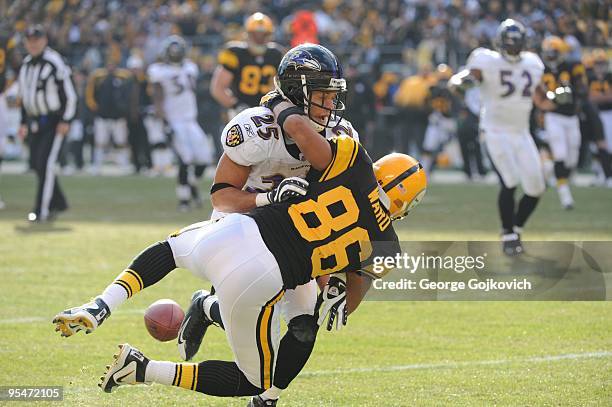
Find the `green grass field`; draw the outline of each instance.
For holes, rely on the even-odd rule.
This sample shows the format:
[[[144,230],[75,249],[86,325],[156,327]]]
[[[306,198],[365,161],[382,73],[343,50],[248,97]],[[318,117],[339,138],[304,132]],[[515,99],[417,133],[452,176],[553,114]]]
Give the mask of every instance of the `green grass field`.
[[[311,406],[518,405],[610,405],[612,398],[612,302],[365,302],[341,333],[321,332],[314,352],[302,375],[283,394],[280,405]],[[28,225],[24,220],[33,200],[34,182],[33,176],[2,175],[0,192],[9,207],[0,212],[0,367],[0,385],[64,385],[65,397],[63,404],[88,406],[245,405],[247,399],[219,399],[184,390],[161,386],[121,388],[109,396],[95,385],[119,343],[129,342],[154,359],[179,360],[175,342],[159,343],[147,335],[142,318],[143,309],[159,298],[173,298],[185,308],[194,289],[209,286],[182,269],[173,272],[168,278],[134,297],[93,334],[61,339],[50,322],[56,311],[81,304],[104,289],[140,249],[187,224],[207,218],[210,208],[182,215],[175,211],[173,180],[130,177],[118,178],[71,177],[62,180],[73,208],[53,225]],[[495,187],[480,185],[432,186],[422,205],[396,228],[403,240],[496,240],[498,236]],[[612,240],[612,190],[582,188],[574,190],[578,208],[569,214],[561,210],[554,191],[548,190],[525,235],[525,240]],[[205,339],[204,348],[195,359],[232,359],[222,331],[212,328]]]

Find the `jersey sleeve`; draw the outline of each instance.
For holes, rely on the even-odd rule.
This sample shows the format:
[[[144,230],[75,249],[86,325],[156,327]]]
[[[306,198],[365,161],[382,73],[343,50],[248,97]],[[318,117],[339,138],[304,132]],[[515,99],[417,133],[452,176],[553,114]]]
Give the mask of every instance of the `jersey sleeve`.
[[[352,138],[347,136],[340,136],[328,140],[332,149],[332,159],[329,165],[323,171],[319,181],[320,182],[328,181],[350,169],[354,165],[359,149],[359,142]]]
[[[488,66],[490,62],[489,54],[486,49],[482,48],[478,48],[473,51],[468,58],[466,66],[468,70],[469,69],[485,70]]]
[[[186,65],[186,69],[188,74],[193,77],[196,78],[198,77],[199,71],[198,66],[192,61],[188,61]]]
[[[245,116],[241,113],[228,123],[222,132],[221,138],[221,142],[225,154],[234,162],[243,166],[250,166],[258,164],[268,159],[269,152],[268,143],[263,139],[255,134],[250,124],[242,120]]]
[[[157,64],[151,64],[147,70],[147,75],[150,83],[161,83],[162,81],[162,76],[161,67]]]
[[[238,71],[239,65],[239,57],[237,51],[234,47],[229,47],[221,50],[219,53],[217,58],[218,64],[222,66],[229,71],[234,73]]]

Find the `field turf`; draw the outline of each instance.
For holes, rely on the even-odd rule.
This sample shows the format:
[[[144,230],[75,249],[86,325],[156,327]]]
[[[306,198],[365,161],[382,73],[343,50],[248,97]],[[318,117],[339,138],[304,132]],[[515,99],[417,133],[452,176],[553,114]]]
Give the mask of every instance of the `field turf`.
[[[341,333],[321,332],[314,352],[303,373],[282,396],[280,405],[310,406],[569,405],[609,405],[612,398],[612,302],[365,302]],[[81,304],[102,291],[142,248],[183,226],[207,218],[210,207],[185,214],[176,212],[173,180],[136,177],[70,177],[62,180],[72,207],[56,224],[29,226],[24,220],[33,199],[34,179],[28,175],[2,175],[0,193],[8,205],[0,215],[0,385],[64,385],[64,405],[98,406],[119,405],[144,406],[189,405],[244,406],[248,399],[223,399],[158,385],[118,389],[109,396],[95,385],[119,343],[129,342],[154,359],[179,361],[175,343],[158,343],[144,329],[142,314],[147,305],[160,298],[173,298],[185,308],[194,289],[209,286],[186,271],[178,270],[156,285],[136,295],[92,335],[60,338],[50,321],[57,311]],[[432,185],[422,205],[396,227],[403,240],[497,240],[496,187],[481,185]],[[612,240],[612,190],[583,188],[575,189],[577,209],[569,213],[561,210],[554,191],[548,190],[524,236],[525,240]],[[231,354],[221,330],[211,328],[197,359],[231,359]]]

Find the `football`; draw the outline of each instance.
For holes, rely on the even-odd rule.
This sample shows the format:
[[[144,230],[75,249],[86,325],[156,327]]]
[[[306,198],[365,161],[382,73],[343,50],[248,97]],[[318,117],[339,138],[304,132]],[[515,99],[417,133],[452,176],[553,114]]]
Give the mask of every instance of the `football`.
[[[181,307],[174,301],[170,299],[160,299],[149,306],[145,312],[144,319],[145,325],[150,335],[156,339],[162,342],[170,341],[177,338],[180,326],[184,318],[184,313]]]

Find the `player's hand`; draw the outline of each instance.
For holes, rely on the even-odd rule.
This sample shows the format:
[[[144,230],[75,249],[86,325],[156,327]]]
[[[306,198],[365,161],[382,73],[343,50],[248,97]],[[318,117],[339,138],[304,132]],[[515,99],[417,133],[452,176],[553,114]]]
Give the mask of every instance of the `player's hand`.
[[[308,181],[299,177],[289,177],[282,180],[276,188],[266,193],[261,193],[256,196],[256,206],[262,206],[274,203],[279,203],[294,198],[306,195],[309,185]]]
[[[68,132],[70,128],[70,123],[66,122],[61,122],[57,125],[56,130],[56,134],[58,134],[62,136],[65,136]]]
[[[346,275],[344,273],[331,276],[328,283],[319,295],[317,300],[316,309],[318,313],[318,325],[322,326],[328,314],[329,314],[326,327],[328,331],[332,331],[335,321],[335,329],[339,330],[347,324],[348,312],[346,305]]]
[[[24,141],[28,133],[28,129],[27,125],[20,125],[19,129],[17,134],[19,138],[22,142]]]
[[[271,110],[273,110],[275,106],[284,101],[289,103],[289,101],[286,97],[276,90],[274,90],[269,92],[260,99],[260,105],[268,108]]]
[[[570,87],[565,86],[561,86],[556,88],[554,92],[552,91],[547,92],[546,95],[547,99],[554,103],[556,106],[571,105],[573,102],[573,95]]]

